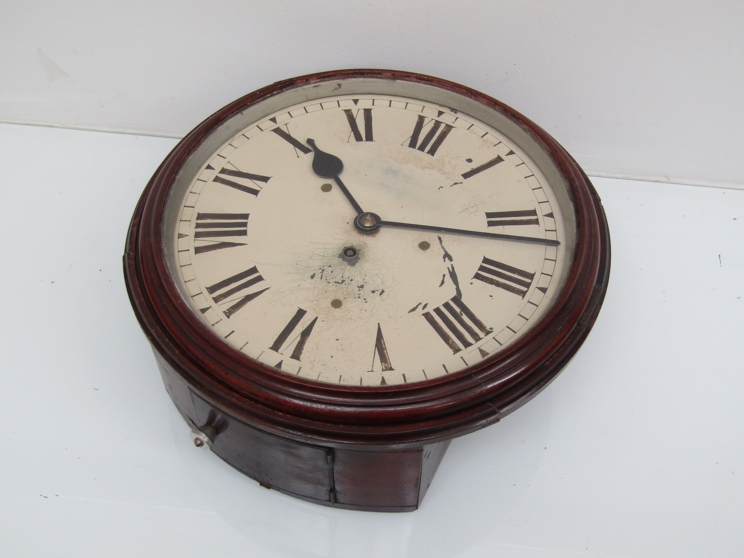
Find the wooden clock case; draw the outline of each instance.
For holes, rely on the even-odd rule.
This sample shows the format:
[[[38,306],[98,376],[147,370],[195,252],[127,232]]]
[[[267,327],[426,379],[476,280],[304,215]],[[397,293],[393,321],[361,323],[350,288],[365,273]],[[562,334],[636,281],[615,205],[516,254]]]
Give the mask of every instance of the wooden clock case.
[[[543,130],[512,109],[486,95],[460,85],[424,75],[384,70],[343,70],[310,75],[282,81],[242,97],[206,119],[173,149],[149,182],[139,202],[130,225],[124,258],[125,281],[134,311],[153,348],[168,393],[187,423],[209,441],[212,451],[229,464],[269,488],[321,504],[344,508],[380,511],[410,511],[418,508],[451,439],[494,423],[534,397],[563,369],[587,336],[599,312],[607,288],[610,265],[609,232],[600,201],[588,178],[565,150]],[[249,359],[212,334],[185,303],[170,276],[163,247],[163,213],[169,189],[188,155],[219,125],[257,101],[294,87],[363,77],[407,81],[429,85],[466,96],[505,116],[542,148],[563,177],[575,211],[576,245],[567,279],[551,308],[533,329],[500,353],[460,372],[421,383],[371,388],[324,384],[293,377]]]

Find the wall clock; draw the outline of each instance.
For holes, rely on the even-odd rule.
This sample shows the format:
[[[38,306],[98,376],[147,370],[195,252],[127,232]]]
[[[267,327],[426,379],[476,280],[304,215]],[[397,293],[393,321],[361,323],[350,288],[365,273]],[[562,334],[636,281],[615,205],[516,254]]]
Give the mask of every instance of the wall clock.
[[[584,341],[600,309],[607,286],[610,262],[608,229],[597,194],[576,162],[546,132],[504,104],[466,87],[424,75],[384,70],[343,70],[310,75],[276,83],[237,100],[205,120],[174,148],[151,179],[137,206],[128,235],[124,264],[127,288],[138,319],[152,345],[167,391],[192,430],[192,439],[261,484],[309,501],[350,509],[406,511],[418,508],[451,439],[496,422],[538,394],[562,369]]]

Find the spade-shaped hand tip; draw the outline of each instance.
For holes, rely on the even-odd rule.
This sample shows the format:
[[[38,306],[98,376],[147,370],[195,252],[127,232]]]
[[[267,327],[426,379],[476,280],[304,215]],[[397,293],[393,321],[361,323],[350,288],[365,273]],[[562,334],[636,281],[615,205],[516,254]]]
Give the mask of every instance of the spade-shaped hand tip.
[[[343,169],[343,163],[338,157],[320,150],[313,139],[309,138],[305,141],[314,150],[314,156],[312,164],[313,171],[318,175],[324,178],[333,178],[339,175]]]

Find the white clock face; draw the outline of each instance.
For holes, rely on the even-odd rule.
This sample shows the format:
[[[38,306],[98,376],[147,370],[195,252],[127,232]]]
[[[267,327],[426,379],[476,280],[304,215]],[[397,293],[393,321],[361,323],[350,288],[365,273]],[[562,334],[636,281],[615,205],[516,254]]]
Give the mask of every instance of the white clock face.
[[[246,124],[206,155],[169,201],[174,218],[164,232],[175,283],[189,305],[212,332],[236,350],[286,374],[337,385],[370,386],[409,384],[451,374],[478,363],[507,347],[534,326],[555,299],[567,270],[574,236],[572,208],[523,149],[496,129],[464,113],[429,102],[397,96],[353,94],[315,99],[285,108]],[[354,224],[358,220],[377,229],[370,233]]]

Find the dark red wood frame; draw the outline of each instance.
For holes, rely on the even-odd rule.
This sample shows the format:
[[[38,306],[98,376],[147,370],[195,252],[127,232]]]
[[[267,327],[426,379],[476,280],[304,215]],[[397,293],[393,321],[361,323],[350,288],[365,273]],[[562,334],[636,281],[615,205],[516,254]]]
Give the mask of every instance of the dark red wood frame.
[[[139,202],[129,230],[124,261],[125,280],[135,313],[154,349],[189,386],[213,404],[257,429],[294,441],[336,447],[406,449],[448,439],[491,424],[536,396],[562,369],[582,344],[597,316],[607,288],[610,264],[609,232],[599,198],[585,174],[563,148],[542,129],[512,109],[486,95],[460,85],[432,77],[399,71],[358,69],[320,73],[282,81],[246,95],[213,114],[192,131],[171,152],[152,177]],[[565,285],[548,313],[527,334],[501,353],[455,374],[415,384],[378,387],[336,386],[289,376],[248,358],[214,336],[182,299],[170,276],[164,255],[162,230],[165,203],[170,187],[185,160],[215,128],[253,103],[288,89],[315,83],[361,77],[408,81],[434,86],[463,95],[492,108],[520,126],[549,156],[565,178],[576,214],[576,247]]]

